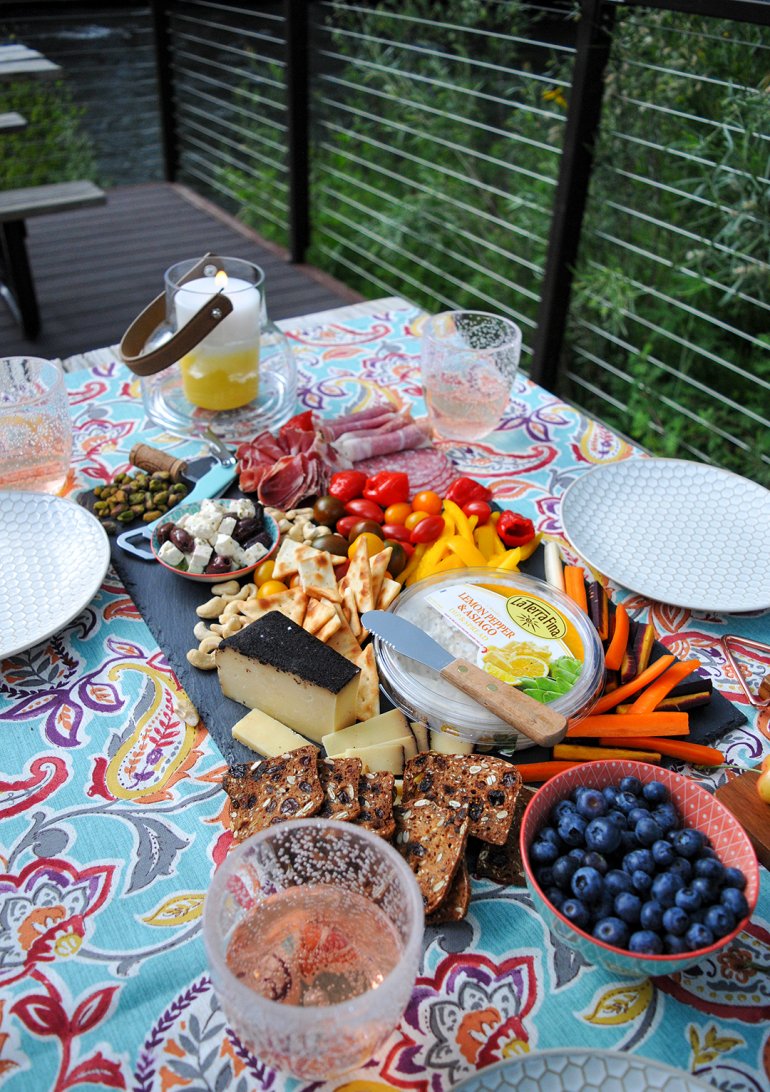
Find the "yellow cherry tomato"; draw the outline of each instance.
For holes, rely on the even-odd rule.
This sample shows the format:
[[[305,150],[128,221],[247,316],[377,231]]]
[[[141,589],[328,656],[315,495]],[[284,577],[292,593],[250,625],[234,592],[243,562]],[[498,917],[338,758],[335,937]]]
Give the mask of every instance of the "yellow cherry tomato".
[[[760,767],[761,771],[765,772],[766,771],[770,771],[770,753],[764,757],[761,763]]]
[[[261,597],[275,595],[289,590],[287,586],[284,582],[278,580],[270,579],[260,586],[259,591]]]
[[[362,539],[365,542],[369,558],[384,548],[384,543],[382,539],[376,535],[370,532],[365,532],[356,537],[350,545],[348,551],[348,557],[352,560],[356,551],[358,544]]]
[[[412,504],[414,509],[424,511],[431,515],[441,514],[443,502],[441,497],[435,492],[430,490],[418,492],[413,499]]]
[[[770,804],[770,769],[760,774],[756,784],[757,793],[763,802]]]
[[[265,583],[272,579],[275,566],[275,561],[271,559],[263,562],[259,565],[255,571],[254,578],[254,582],[258,588]]]
[[[292,589],[301,586],[301,579],[298,573],[293,575],[292,575],[289,581],[289,588]]]
[[[407,502],[399,502],[388,506],[385,510],[383,523],[388,524],[403,525],[408,517],[412,512],[412,505]]]
[[[421,509],[416,509],[405,519],[404,524],[407,530],[411,531],[420,522],[424,519],[428,518],[429,513]]]

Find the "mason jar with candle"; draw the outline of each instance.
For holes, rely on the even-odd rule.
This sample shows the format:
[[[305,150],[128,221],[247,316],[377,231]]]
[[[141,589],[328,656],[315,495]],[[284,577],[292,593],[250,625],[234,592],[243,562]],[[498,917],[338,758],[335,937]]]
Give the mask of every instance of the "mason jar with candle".
[[[205,265],[200,275],[184,280],[200,259],[178,262],[166,271],[167,314],[174,315],[176,330],[186,325],[206,302],[219,293],[227,296],[232,305],[232,311],[201,341],[179,361],[184,397],[193,405],[207,410],[218,411],[237,409],[255,401],[259,393],[259,360],[264,273],[258,266],[238,258],[218,257]]]

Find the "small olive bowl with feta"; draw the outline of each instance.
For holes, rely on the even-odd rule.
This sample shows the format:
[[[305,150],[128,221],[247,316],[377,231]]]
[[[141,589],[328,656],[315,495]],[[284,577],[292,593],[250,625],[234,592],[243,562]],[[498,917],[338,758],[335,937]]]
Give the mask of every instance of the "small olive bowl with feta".
[[[259,503],[246,498],[208,499],[175,507],[165,520],[154,528],[150,542],[153,555],[163,567],[183,578],[206,583],[214,583],[248,574],[270,556],[277,547],[280,534],[277,524],[263,509]]]

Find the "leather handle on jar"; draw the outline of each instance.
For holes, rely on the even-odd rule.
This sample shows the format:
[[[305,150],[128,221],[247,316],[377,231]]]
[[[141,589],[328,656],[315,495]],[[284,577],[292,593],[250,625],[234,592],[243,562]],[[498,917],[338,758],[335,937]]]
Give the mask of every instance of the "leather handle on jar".
[[[158,295],[132,322],[122,337],[119,348],[121,359],[137,375],[143,377],[150,376],[169,367],[194,348],[233,311],[232,301],[221,290],[205,302],[190,320],[167,341],[157,348],[145,353],[144,348],[149,338],[163,321],[166,313],[166,303],[165,292]],[[202,273],[207,264],[218,261],[214,255],[208,254],[193,267],[179,284],[184,284]]]

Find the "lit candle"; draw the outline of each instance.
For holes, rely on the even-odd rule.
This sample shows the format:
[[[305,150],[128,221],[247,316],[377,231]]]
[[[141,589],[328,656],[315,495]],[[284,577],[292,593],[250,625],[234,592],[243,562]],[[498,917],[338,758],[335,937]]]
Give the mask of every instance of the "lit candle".
[[[259,355],[261,299],[259,290],[246,280],[229,276],[221,270],[214,275],[194,279],[181,286],[174,297],[177,330],[186,324],[208,300],[221,291],[232,302],[233,310],[190,352],[180,362],[185,397],[194,405],[211,410],[228,410],[246,405],[257,397],[259,386]]]

